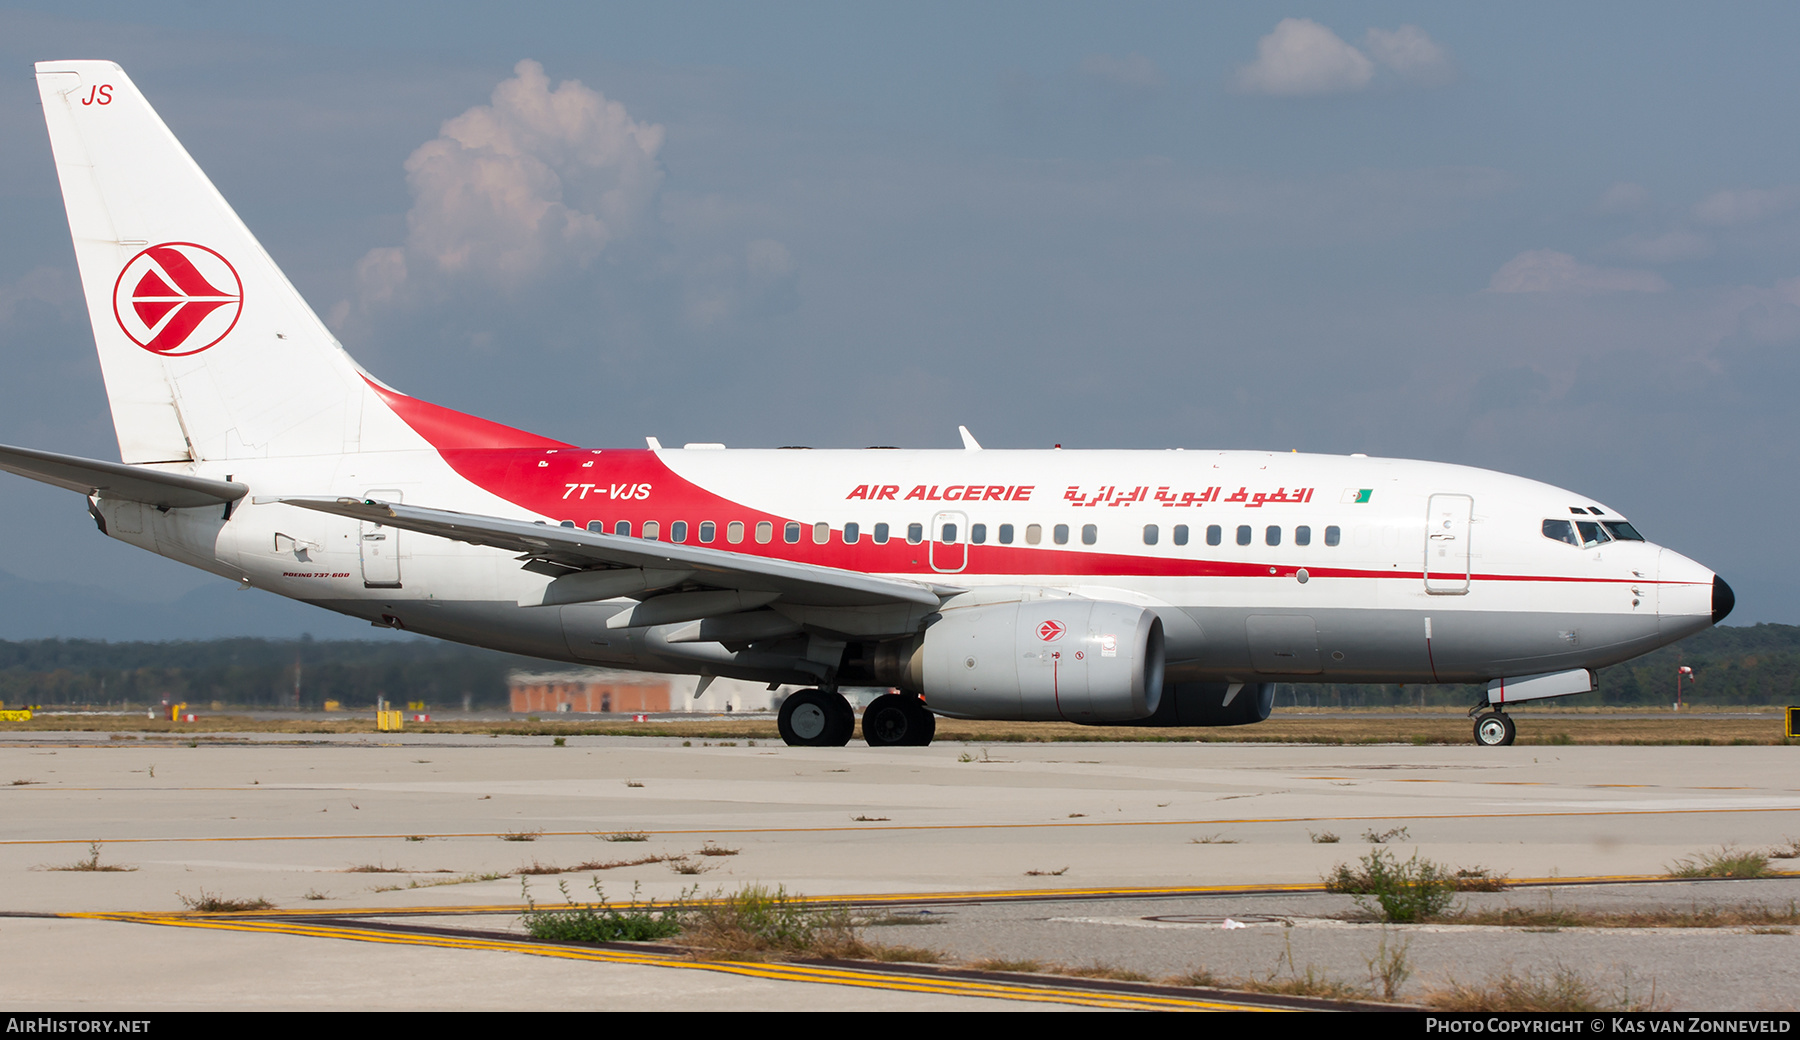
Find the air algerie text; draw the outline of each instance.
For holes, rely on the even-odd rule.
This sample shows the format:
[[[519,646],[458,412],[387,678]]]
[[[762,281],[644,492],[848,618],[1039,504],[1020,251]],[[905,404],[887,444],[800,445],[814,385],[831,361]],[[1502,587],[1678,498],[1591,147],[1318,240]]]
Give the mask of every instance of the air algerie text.
[[[986,502],[990,501],[1029,502],[1036,485],[954,485],[941,487],[936,485],[916,485],[899,500]],[[895,500],[901,489],[899,485],[858,485],[846,496],[846,500]]]

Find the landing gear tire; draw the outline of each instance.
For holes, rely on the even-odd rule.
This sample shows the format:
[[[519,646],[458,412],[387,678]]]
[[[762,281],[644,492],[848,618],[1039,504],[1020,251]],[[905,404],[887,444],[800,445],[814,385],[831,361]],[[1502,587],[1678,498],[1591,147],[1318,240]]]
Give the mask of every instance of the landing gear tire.
[[[935,718],[916,697],[887,694],[875,699],[864,711],[862,725],[864,740],[872,747],[905,746],[927,746],[935,733]]]
[[[1499,712],[1487,712],[1477,718],[1474,727],[1474,740],[1480,746],[1508,746],[1514,743],[1516,728],[1514,722],[1507,714]]]
[[[854,714],[848,703],[841,695],[808,688],[790,695],[783,703],[778,716],[778,730],[785,743],[790,746],[828,747],[846,745],[855,727]]]

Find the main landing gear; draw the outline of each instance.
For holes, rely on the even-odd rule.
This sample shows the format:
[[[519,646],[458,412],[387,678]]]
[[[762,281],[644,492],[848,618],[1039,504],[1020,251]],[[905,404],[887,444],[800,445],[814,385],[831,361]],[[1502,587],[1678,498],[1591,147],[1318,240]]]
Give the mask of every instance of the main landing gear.
[[[790,695],[783,703],[778,715],[778,730],[788,746],[833,747],[846,745],[855,731],[855,716],[847,700],[837,692],[807,688]],[[863,715],[863,736],[871,747],[927,746],[935,734],[935,717],[916,696],[886,694],[872,701]]]
[[[864,711],[862,725],[864,740],[872,747],[899,746],[927,746],[935,734],[935,717],[917,697],[898,694],[886,694],[875,699]]]
[[[788,746],[830,747],[847,745],[855,729],[855,715],[847,700],[839,694],[815,689],[805,689],[792,694],[783,702],[778,715],[778,731]]]
[[[1478,745],[1491,747],[1513,745],[1516,733],[1515,722],[1503,711],[1493,710],[1484,712],[1474,721],[1474,740]]]

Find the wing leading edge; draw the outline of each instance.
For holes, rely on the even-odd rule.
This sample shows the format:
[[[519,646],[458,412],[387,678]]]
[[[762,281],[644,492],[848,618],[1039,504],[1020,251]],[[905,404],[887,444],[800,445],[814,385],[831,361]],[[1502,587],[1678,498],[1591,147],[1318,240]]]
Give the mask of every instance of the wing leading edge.
[[[528,568],[557,577],[542,603],[588,601],[681,586],[697,586],[740,593],[767,603],[778,599],[785,605],[832,608],[909,606],[936,610],[944,598],[966,590],[717,549],[592,532],[575,528],[369,500],[342,498],[282,497],[281,503],[453,540],[518,552]],[[555,585],[568,585],[560,595]]]

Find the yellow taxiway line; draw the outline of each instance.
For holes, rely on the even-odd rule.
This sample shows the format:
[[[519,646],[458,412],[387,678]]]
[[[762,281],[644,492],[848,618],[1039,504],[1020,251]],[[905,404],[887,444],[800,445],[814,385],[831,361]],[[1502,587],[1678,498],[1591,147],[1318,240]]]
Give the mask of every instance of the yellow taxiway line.
[[[513,953],[580,961],[708,971],[776,981],[819,983],[895,991],[1128,1010],[1250,1011],[1279,1009],[1215,1000],[1145,994],[1115,993],[1051,985],[1037,986],[924,976],[910,976],[849,968],[796,964],[687,960],[654,953],[540,944],[521,940],[400,933],[341,925],[319,925],[296,921],[174,914],[85,912],[59,915],[68,918],[276,934],[438,948]]]

